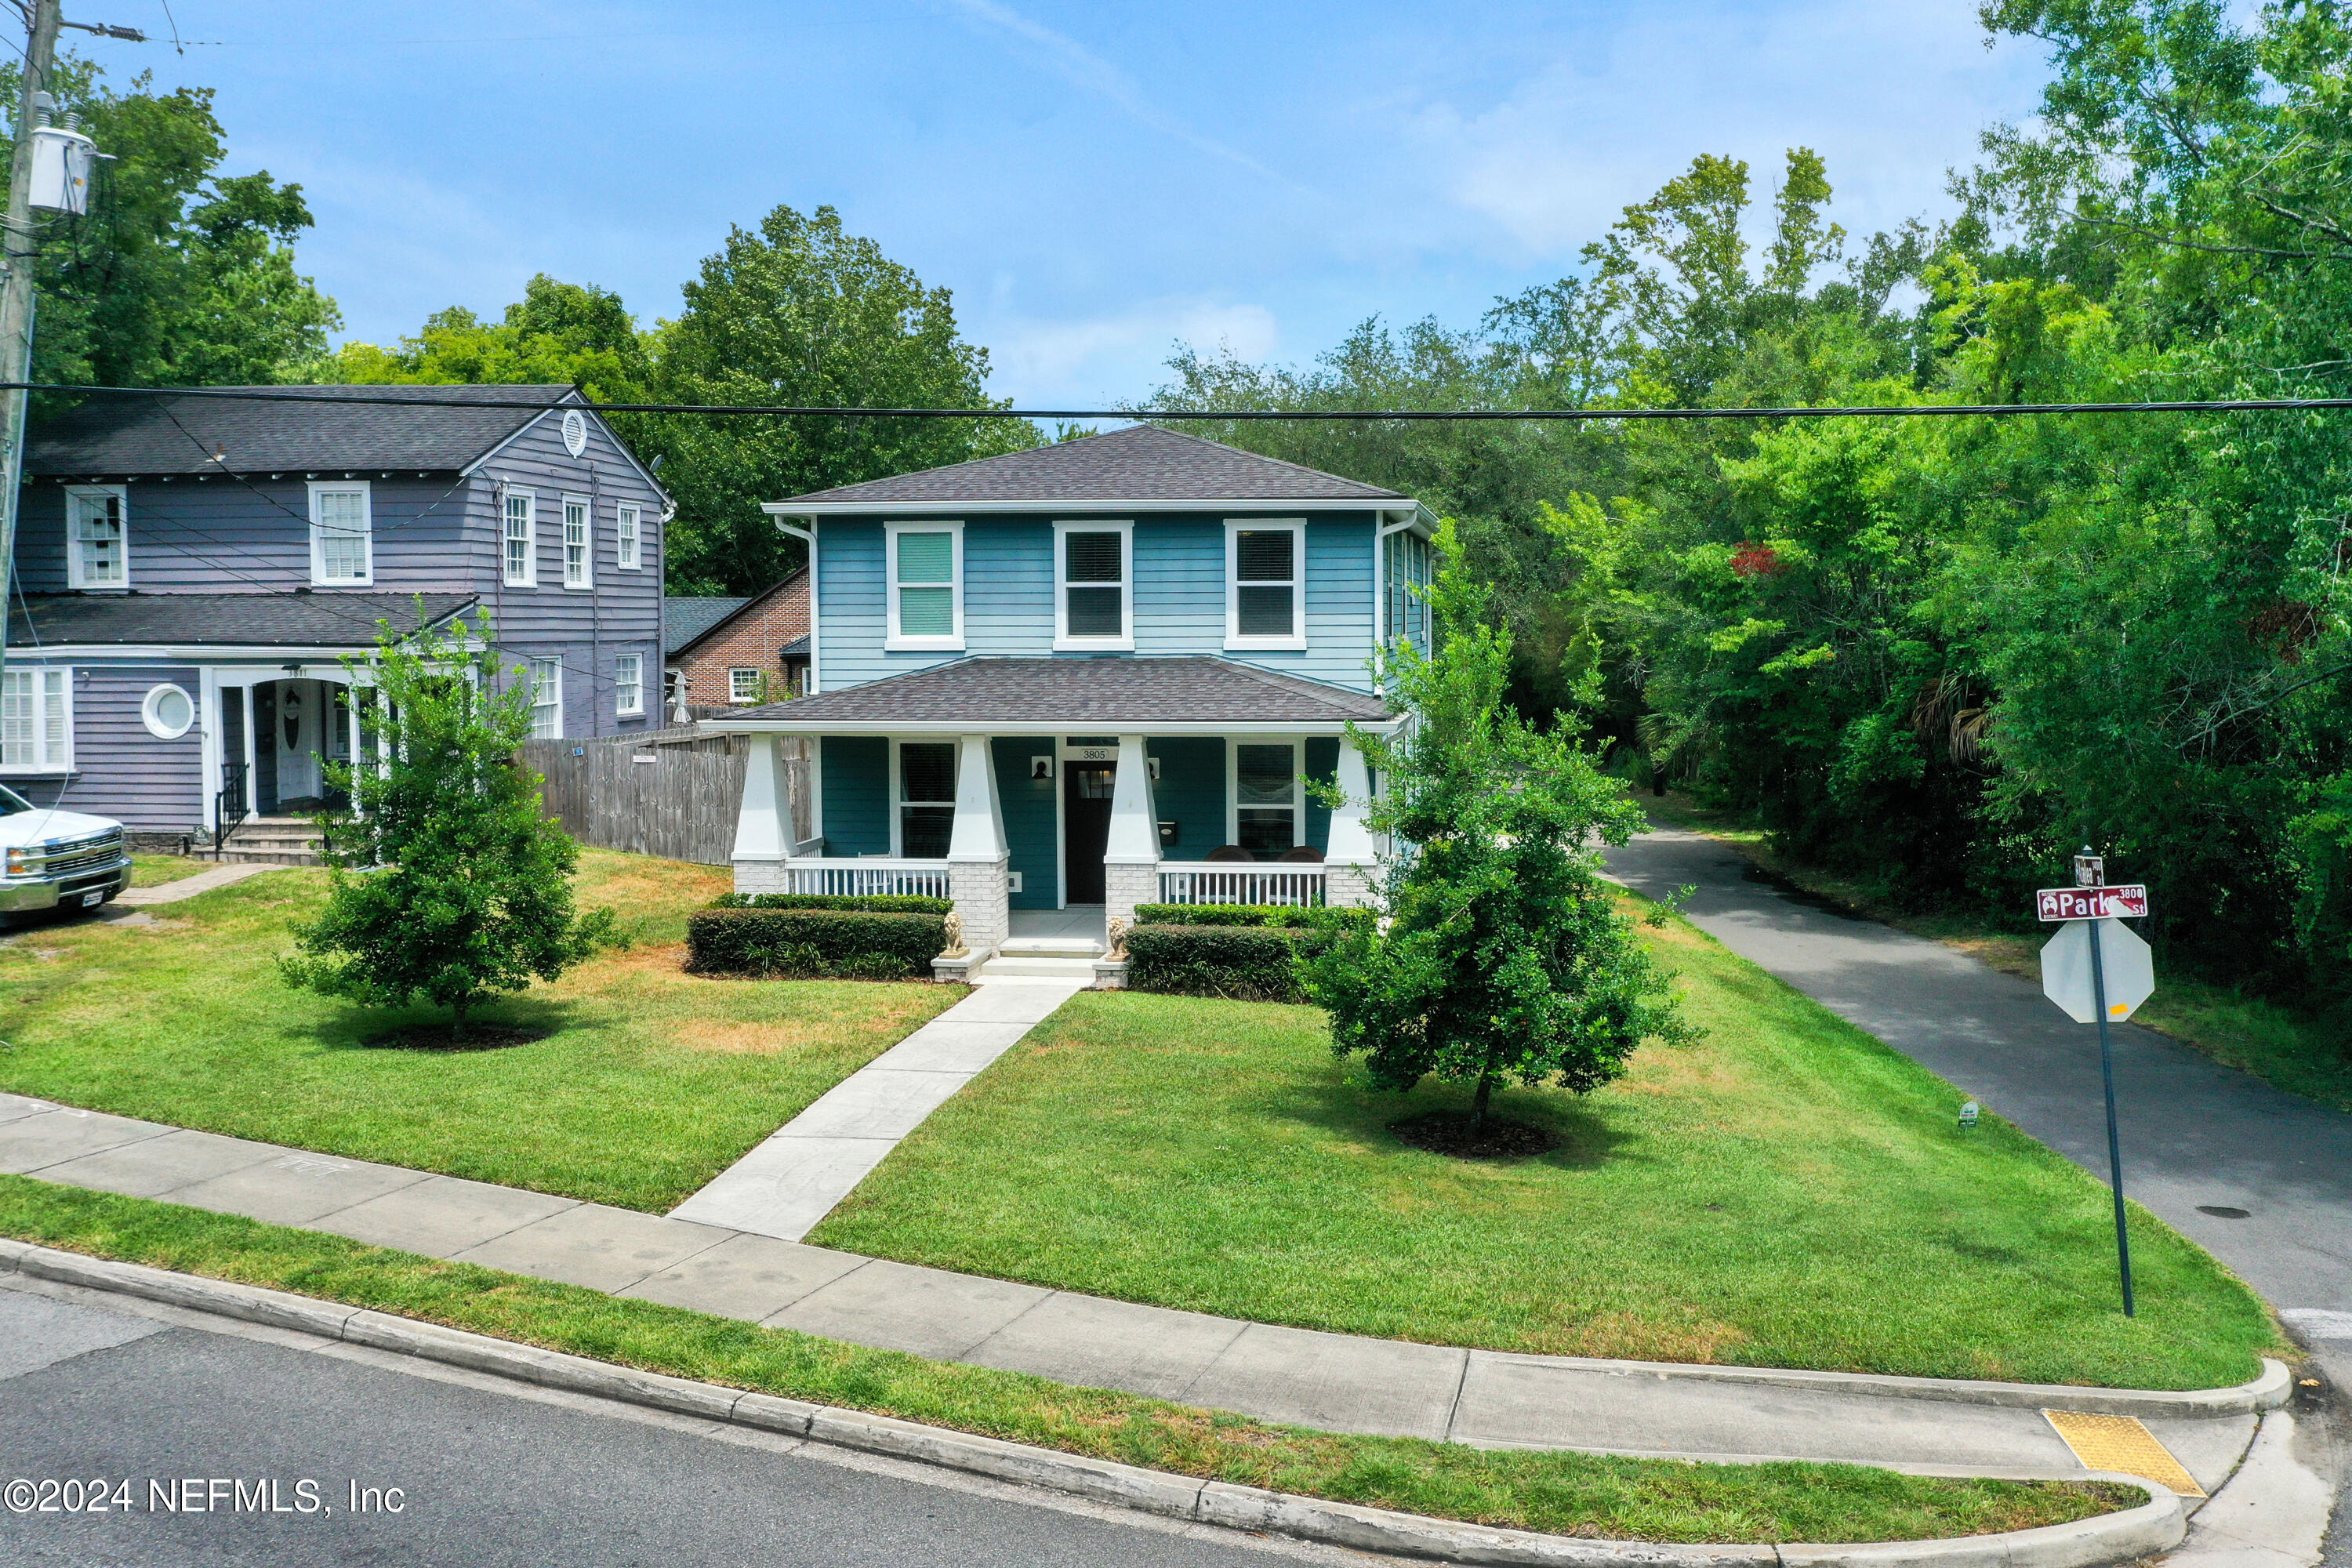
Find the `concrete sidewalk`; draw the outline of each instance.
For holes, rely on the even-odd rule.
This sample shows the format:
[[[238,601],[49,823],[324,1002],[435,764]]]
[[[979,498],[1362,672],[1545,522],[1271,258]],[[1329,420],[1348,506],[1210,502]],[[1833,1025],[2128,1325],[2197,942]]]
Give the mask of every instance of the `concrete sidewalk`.
[[[143,908],[175,902],[268,871],[287,868],[283,867],[265,864],[224,864],[173,881],[130,888],[111,901],[115,907]]]
[[[931,1113],[1081,988],[1041,982],[985,984],[833,1089],[671,1212],[672,1217],[795,1242],[802,1239]]]
[[[2036,1408],[1895,1396],[1863,1381],[1822,1374],[1778,1384],[1710,1380],[1683,1369],[1467,1350],[1231,1321],[858,1257],[722,1227],[0,1096],[0,1169],[57,1183],[158,1198],[872,1346],[1013,1370],[1335,1430],[1512,1446],[1701,1458],[1843,1459],[1963,1473],[2082,1474],[2082,1467]],[[2209,1491],[2228,1475],[2251,1439],[2258,1418],[2151,1416],[2147,1424]]]

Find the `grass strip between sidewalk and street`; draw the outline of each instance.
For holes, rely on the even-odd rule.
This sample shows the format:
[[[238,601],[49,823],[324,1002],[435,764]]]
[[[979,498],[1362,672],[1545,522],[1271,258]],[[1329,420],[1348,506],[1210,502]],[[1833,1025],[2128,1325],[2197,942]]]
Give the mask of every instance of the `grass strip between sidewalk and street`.
[[[1457,1521],[1590,1537],[1685,1542],[1885,1542],[1978,1534],[2065,1522],[2142,1503],[2137,1489],[2105,1483],[1917,1477],[1849,1464],[1724,1465],[1525,1450],[1486,1450],[1430,1441],[1324,1433],[1003,1371],[933,1361],[369,1246],[343,1238],[162,1203],[0,1175],[0,1235],[43,1246],[341,1302],[627,1366],[1192,1476]]]

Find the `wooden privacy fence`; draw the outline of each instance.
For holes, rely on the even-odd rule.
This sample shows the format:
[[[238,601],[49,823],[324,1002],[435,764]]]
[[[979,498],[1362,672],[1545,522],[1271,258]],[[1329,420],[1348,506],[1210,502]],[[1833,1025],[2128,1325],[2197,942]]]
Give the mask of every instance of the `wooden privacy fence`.
[[[583,844],[716,866],[730,860],[746,765],[747,737],[712,734],[688,728],[583,740],[528,742],[518,751],[518,761],[541,775],[543,809]],[[808,806],[806,742],[789,737],[781,742],[797,833]]]

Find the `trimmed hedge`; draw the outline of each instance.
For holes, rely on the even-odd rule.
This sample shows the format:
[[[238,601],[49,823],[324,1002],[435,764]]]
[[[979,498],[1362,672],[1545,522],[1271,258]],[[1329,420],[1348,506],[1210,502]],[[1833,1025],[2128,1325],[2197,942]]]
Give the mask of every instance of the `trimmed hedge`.
[[[849,978],[887,980],[931,977],[931,961],[946,947],[943,913],[926,911],[727,907],[697,910],[688,920],[688,973],[778,978]]]
[[[1332,929],[1281,925],[1255,926],[1159,923],[1139,925],[1128,931],[1129,984],[1136,990],[1257,1001],[1298,1002],[1305,999],[1294,974],[1293,959],[1328,948],[1334,935]]]
[[[711,909],[806,910],[946,915],[953,910],[951,900],[913,895],[875,895],[862,896],[767,893],[754,894],[729,893],[713,901]]]
[[[1325,929],[1370,924],[1375,917],[1373,910],[1361,907],[1214,904],[1144,904],[1137,907],[1136,920],[1139,924],[1232,927]]]

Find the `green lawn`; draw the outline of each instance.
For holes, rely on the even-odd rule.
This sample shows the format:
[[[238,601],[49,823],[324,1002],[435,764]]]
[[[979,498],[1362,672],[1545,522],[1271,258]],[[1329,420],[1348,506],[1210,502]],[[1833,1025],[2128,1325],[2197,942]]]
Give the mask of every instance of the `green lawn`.
[[[2169,965],[2160,965],[2157,991],[2135,1014],[2132,1021],[2171,1037],[2226,1065],[2337,1110],[2352,1111],[2352,1022],[2344,1012],[2297,1008],[2240,985],[2222,983]],[[2039,952],[2049,932],[2022,921],[2011,927],[1976,910],[1922,911],[1891,907],[1852,879],[1775,853],[1765,834],[1729,813],[1709,811],[1678,794],[1660,799],[1642,797],[1654,816],[1714,837],[1788,881],[1866,915],[1958,949],[1998,969],[2040,983]]]
[[[1958,1130],[1958,1092],[1678,921],[1653,937],[1683,978],[1701,1044],[1642,1049],[1628,1078],[1584,1100],[1554,1091],[1498,1091],[1496,1110],[1552,1128],[1563,1146],[1523,1163],[1470,1164],[1406,1148],[1385,1127],[1406,1111],[1466,1102],[1462,1090],[1426,1085],[1407,1099],[1372,1090],[1330,1056],[1320,1013],[1311,1008],[1114,993],[1082,994],[919,1129],[810,1238],[827,1247],[1222,1315],[1425,1342],[1567,1354],[2171,1388],[2238,1383],[2283,1348],[2262,1304],[2213,1259],[2144,1212],[2133,1215],[2139,1318],[2118,1313],[2108,1199],[2092,1178],[2003,1122]]]
[[[152,887],[174,881],[215,868],[215,863],[208,859],[173,855],[135,853],[132,857],[133,868],[132,887]]]
[[[657,1212],[672,1207],[832,1086],[962,995],[961,989],[919,984],[709,981],[680,973],[685,915],[727,888],[724,869],[586,850],[578,884],[583,907],[614,906],[635,944],[485,1012],[484,1017],[550,1028],[547,1037],[512,1048],[446,1053],[373,1047],[363,1042],[430,1014],[375,1012],[287,988],[274,959],[290,947],[286,921],[318,907],[325,874],[303,869],[268,873],[168,906],[153,926],[62,921],[21,930],[0,951],[0,1088],[77,1106]]]
[[[2055,1524],[2142,1502],[2146,1493],[2116,1485],[1917,1477],[1838,1464],[1703,1465],[1467,1447],[1317,1432],[1000,1371],[914,1357],[362,1245],[346,1239],[159,1203],[0,1175],[0,1234],[80,1252],[298,1292],[636,1367],[1191,1475],[1445,1518],[1582,1535],[1683,1542],[1875,1542],[1963,1535]]]

